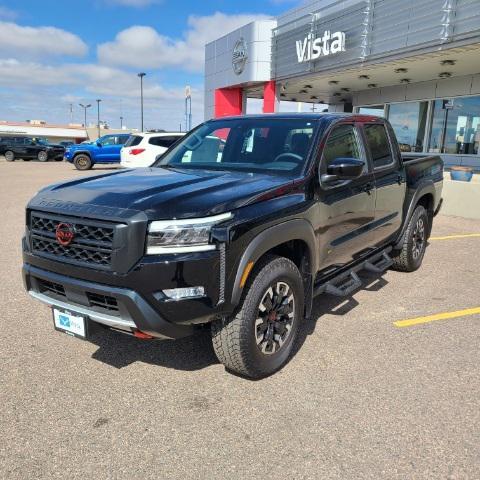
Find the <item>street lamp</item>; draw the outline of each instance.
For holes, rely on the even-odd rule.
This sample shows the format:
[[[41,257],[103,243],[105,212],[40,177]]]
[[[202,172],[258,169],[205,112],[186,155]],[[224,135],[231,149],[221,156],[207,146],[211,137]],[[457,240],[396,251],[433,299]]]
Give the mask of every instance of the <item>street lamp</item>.
[[[97,126],[98,138],[100,138],[100,102],[103,100],[99,99],[96,99],[97,105]]]
[[[186,132],[190,131],[192,127],[192,103],[191,88],[190,86],[186,86],[185,91],[185,118]]]
[[[79,104],[80,107],[84,109],[84,124],[85,130],[87,127],[87,109],[91,107],[93,105],[89,104],[85,105],[83,104]]]
[[[142,72],[140,73],[137,74],[137,75],[140,79],[141,100],[141,132],[143,132],[144,128],[144,124],[143,101],[143,77],[146,76],[146,73]]]
[[[120,129],[123,129],[123,116],[120,116]]]

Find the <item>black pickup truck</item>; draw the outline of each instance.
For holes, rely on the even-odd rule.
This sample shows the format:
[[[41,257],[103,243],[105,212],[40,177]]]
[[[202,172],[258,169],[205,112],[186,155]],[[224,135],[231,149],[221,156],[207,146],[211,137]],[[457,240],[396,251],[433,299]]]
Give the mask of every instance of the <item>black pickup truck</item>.
[[[280,114],[216,119],[200,125],[160,157],[152,168],[120,171],[92,177],[79,178],[42,189],[27,205],[23,273],[26,290],[35,298],[53,307],[54,328],[87,339],[90,327],[97,324],[142,338],[183,338],[209,326],[216,355],[228,369],[254,379],[272,374],[288,361],[302,320],[311,315],[313,296],[323,293],[347,297],[362,285],[361,269],[380,273],[388,268],[409,272],[421,266],[435,214],[440,210],[444,167],[439,156],[403,160],[392,129],[387,120],[370,116],[339,114]]]
[[[10,162],[19,159],[23,159],[24,161],[37,160],[43,162],[51,160],[62,161],[65,151],[65,146],[58,144],[51,144],[42,139],[27,137],[5,137],[0,139],[0,155],[4,155],[5,159]]]

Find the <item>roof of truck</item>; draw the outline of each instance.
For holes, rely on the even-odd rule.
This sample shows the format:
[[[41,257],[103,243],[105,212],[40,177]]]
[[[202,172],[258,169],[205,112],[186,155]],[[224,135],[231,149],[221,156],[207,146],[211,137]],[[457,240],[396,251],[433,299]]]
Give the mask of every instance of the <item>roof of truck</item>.
[[[333,112],[315,113],[303,112],[299,113],[295,112],[280,112],[282,113],[262,114],[252,114],[220,117],[212,120],[224,120],[248,118],[265,118],[288,119],[296,119],[300,118],[313,120],[320,119],[330,119],[332,120],[348,118],[354,118],[357,120],[369,121],[373,120],[382,119],[384,118],[371,115],[367,115],[358,113],[341,113]]]

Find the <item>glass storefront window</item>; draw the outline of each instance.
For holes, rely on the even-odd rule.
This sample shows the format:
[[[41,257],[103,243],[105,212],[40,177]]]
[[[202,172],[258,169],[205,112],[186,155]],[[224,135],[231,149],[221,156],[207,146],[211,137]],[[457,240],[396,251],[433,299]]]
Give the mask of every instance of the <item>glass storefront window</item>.
[[[452,99],[436,100],[433,105],[432,128],[429,145],[429,152],[434,153],[463,154],[479,155],[480,133],[480,96],[474,97],[463,97]]]
[[[423,101],[421,102],[409,102],[389,105],[389,110],[388,119],[394,130],[402,152],[423,152],[424,140],[427,120],[428,102]]]
[[[384,117],[384,105],[372,105],[374,106],[363,107],[359,107],[358,109],[358,113],[368,115],[373,115],[381,117]]]

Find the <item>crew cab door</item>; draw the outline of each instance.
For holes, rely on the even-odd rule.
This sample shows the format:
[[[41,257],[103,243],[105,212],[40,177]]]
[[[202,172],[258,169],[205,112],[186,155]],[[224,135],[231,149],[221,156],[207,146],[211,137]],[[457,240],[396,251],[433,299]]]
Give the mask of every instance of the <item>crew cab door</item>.
[[[37,154],[38,148],[33,140],[29,138],[24,138],[19,140],[15,147],[16,152],[20,157],[25,158],[34,158]]]
[[[375,220],[376,230],[376,242],[380,244],[386,241],[400,229],[402,222],[403,208],[406,192],[406,179],[400,153],[396,146],[396,142],[393,131],[388,125],[380,121],[376,123],[364,124],[363,129],[368,154],[373,168],[376,190]]]
[[[116,135],[109,135],[102,137],[99,141],[101,145],[96,151],[96,162],[101,163],[114,163],[120,161],[120,150],[123,145],[119,143],[118,136]]]
[[[373,174],[366,153],[359,128],[355,123],[343,123],[334,127],[329,134],[321,151],[321,156],[319,164],[319,185],[317,211],[317,231],[321,269],[333,265],[342,265],[351,261],[356,257],[358,253],[373,246],[375,242],[375,237],[372,231],[375,214],[375,200],[376,194]],[[365,163],[363,172],[359,177],[349,180],[342,180],[331,183],[325,183],[322,179],[322,175],[326,174],[328,165],[339,158],[352,158],[361,160]]]

